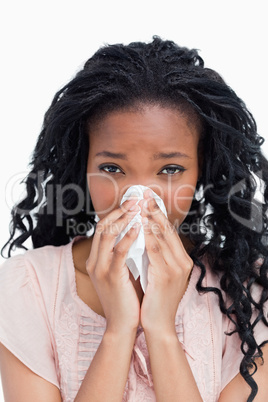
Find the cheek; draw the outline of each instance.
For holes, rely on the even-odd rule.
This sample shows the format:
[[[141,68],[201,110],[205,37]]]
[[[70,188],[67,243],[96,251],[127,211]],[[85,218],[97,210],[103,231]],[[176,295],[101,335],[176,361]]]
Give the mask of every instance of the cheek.
[[[101,220],[103,218],[113,210],[118,207],[118,190],[114,182],[108,178],[104,178],[104,177],[98,174],[87,174],[87,181],[90,195],[94,209],[96,213]]]
[[[192,203],[193,198],[195,190],[195,187],[188,185],[184,185],[186,186],[182,186],[177,189],[174,195],[174,206],[178,213],[183,214],[181,215],[187,214],[189,210]]]
[[[173,190],[169,201],[169,205],[167,205],[168,218],[175,226],[179,226],[184,220],[188,213],[192,203],[193,198],[195,191],[195,187],[191,185],[187,184],[188,185],[182,185]]]
[[[115,194],[115,190],[112,185],[112,183],[107,180],[101,180],[97,177],[92,175],[90,177],[89,174],[87,179],[90,196],[94,209],[96,213],[99,217],[101,219],[112,211],[115,207],[115,201],[116,199]]]

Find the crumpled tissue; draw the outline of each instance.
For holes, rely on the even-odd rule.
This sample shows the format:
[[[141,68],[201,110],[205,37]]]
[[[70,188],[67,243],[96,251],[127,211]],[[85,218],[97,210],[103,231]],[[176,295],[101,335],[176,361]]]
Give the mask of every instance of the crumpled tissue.
[[[121,240],[128,231],[134,224],[135,222],[139,222],[141,225],[138,236],[131,246],[127,255],[126,264],[131,272],[136,281],[140,275],[140,281],[143,292],[145,293],[147,287],[148,281],[148,270],[149,260],[145,246],[145,239],[143,227],[141,219],[141,212],[138,211],[134,217],[124,230],[120,233],[116,240],[115,245]],[[136,185],[128,188],[128,189],[123,196],[120,205],[128,199],[133,197],[134,195],[137,196],[137,200],[136,204],[144,198],[143,193],[148,187],[141,185]],[[165,215],[167,218],[167,212],[163,201],[154,191],[150,189],[152,192],[152,196],[156,201],[160,209]]]

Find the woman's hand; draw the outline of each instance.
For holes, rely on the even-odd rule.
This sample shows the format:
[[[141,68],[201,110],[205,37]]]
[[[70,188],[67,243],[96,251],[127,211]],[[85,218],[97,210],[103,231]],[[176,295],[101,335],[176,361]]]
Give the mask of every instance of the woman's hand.
[[[138,326],[140,317],[140,304],[135,290],[130,278],[129,270],[125,263],[126,257],[129,249],[131,245],[137,237],[140,227],[136,228],[132,227],[118,243],[114,246],[117,237],[120,233],[129,223],[140,209],[137,205],[134,211],[128,210],[138,201],[133,199],[125,202],[118,208],[97,223],[96,230],[93,239],[90,255],[87,261],[86,268],[95,288],[103,308],[107,322],[106,331],[113,333],[132,332],[136,330]]]
[[[143,202],[142,214],[146,248],[150,262],[148,268],[148,285],[143,300],[141,308],[141,323],[146,333],[152,333],[159,330],[163,331],[167,334],[174,334],[175,328],[175,317],[179,303],[184,294],[187,287],[190,274],[194,263],[187,253],[175,228],[169,221],[162,212],[154,199],[149,197],[145,199],[148,203]]]

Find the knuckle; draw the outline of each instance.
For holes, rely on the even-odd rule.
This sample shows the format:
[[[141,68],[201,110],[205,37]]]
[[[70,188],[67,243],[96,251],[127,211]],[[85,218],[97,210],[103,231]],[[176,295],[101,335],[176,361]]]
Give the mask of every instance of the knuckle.
[[[94,271],[94,267],[95,268],[93,264],[88,261],[86,263],[86,269],[89,274],[93,274]]]
[[[148,220],[152,221],[153,219],[153,218],[152,214],[148,213],[147,216]]]
[[[119,216],[117,220],[120,221],[124,220],[124,219],[127,215],[126,211],[125,213],[120,216]]]
[[[99,221],[96,226],[95,233],[101,233],[103,231],[104,227],[103,223],[101,222],[103,221]]]
[[[118,223],[114,225],[113,230],[114,235],[118,235],[125,227],[125,226],[124,222],[118,222]]]
[[[160,252],[160,248],[159,247],[156,243],[152,245],[151,246],[150,248],[153,253],[159,253]]]
[[[151,205],[151,206],[154,211],[159,209],[159,208],[157,203],[154,199]]]
[[[159,213],[160,211],[161,213],[161,211],[156,201],[155,200],[154,198],[149,204],[149,210],[153,216],[154,215],[155,215]]]
[[[158,232],[159,232],[160,227],[159,226],[157,223],[152,223],[151,226],[151,231],[156,234]]]
[[[120,205],[119,204],[118,211],[123,211],[124,213],[127,209],[125,205],[124,204],[124,203]]]
[[[133,227],[131,229],[126,232],[125,237],[128,238],[132,238],[135,233],[135,231]]]
[[[103,238],[111,239],[112,238],[115,236],[117,236],[119,229],[118,225],[114,223],[111,223],[102,233]]]
[[[157,205],[155,198],[151,197],[153,198],[149,198],[147,202],[150,209],[155,209]]]
[[[126,250],[121,246],[119,246],[121,247],[117,246],[113,249],[115,250],[113,251],[115,256],[120,257],[125,255],[126,254]]]
[[[104,271],[100,269],[97,269],[97,267],[94,271],[94,275],[97,281],[102,281],[105,279],[105,275],[106,276]]]
[[[127,212],[130,206],[129,205],[129,203],[130,205],[129,200],[125,202],[120,205],[118,209],[119,211],[123,211],[125,214],[126,210]]]
[[[164,242],[165,238],[162,232],[159,231],[155,233],[156,237],[160,240],[163,240]]]
[[[153,233],[151,231],[150,227],[147,225],[146,224],[143,228],[144,234],[148,235],[149,236],[153,235]]]
[[[110,232],[106,230],[107,231],[102,231],[101,234],[101,240],[105,240],[109,238],[110,238]]]
[[[152,231],[153,224],[152,224],[147,221],[145,222],[143,222],[143,226],[144,232],[145,230],[147,234],[153,234]]]
[[[185,263],[185,269],[188,273],[189,272],[192,270],[194,263],[193,265],[193,261],[190,257],[188,258],[187,259]]]
[[[130,231],[126,232],[124,237],[127,238],[131,238],[133,234],[133,231],[132,230],[128,230]]]
[[[179,237],[178,232],[174,225],[171,222],[167,221],[166,223],[166,227],[165,227],[167,231],[171,234],[175,234],[178,238]]]
[[[177,232],[175,226],[168,220],[166,220],[166,222],[167,228],[173,232]]]

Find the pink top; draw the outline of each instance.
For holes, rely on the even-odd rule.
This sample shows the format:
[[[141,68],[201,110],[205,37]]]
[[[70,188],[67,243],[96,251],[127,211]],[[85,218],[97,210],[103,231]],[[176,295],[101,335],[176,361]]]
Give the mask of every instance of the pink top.
[[[7,260],[0,268],[0,341],[19,359],[34,372],[59,388],[64,402],[73,402],[101,340],[106,326],[106,319],[96,313],[79,298],[76,291],[75,270],[72,257],[72,243],[58,247],[48,246],[30,251]],[[230,330],[230,321],[220,312],[217,296],[211,292],[199,295],[195,288],[200,272],[198,267],[194,267],[187,290],[178,308],[175,324],[178,337],[184,349],[204,402],[214,402],[218,400],[221,391],[233,378],[238,373],[241,359],[240,342],[237,335],[226,336],[225,332]],[[152,380],[147,347],[143,330],[139,327],[132,355],[129,374],[124,394],[123,401],[156,401]],[[268,328],[258,322],[256,335],[259,343],[268,338]],[[205,285],[219,287],[218,278],[207,269]]]

